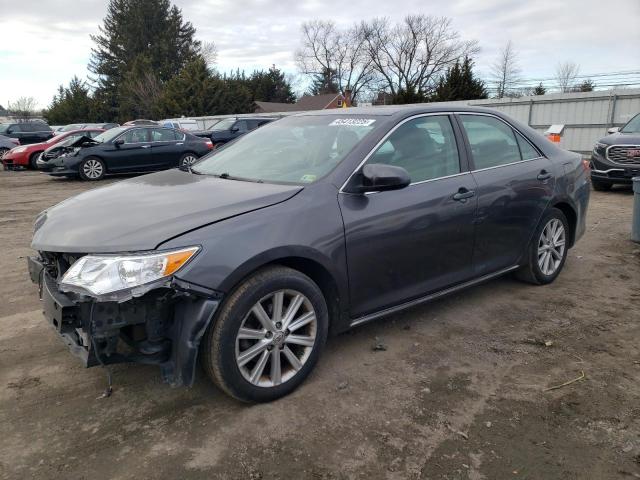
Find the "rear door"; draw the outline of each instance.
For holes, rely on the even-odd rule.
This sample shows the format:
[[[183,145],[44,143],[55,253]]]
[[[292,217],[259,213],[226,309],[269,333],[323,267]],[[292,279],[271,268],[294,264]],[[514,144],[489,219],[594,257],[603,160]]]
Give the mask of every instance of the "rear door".
[[[125,140],[123,144],[118,146],[111,144],[109,150],[105,156],[109,171],[116,172],[135,171],[136,172],[148,170],[151,159],[151,144],[149,140],[149,128],[139,127],[130,129],[117,138]]]
[[[380,163],[404,167],[410,175],[412,185],[400,190],[362,194],[341,193],[338,198],[344,221],[350,289],[351,314],[356,317],[407,301],[467,280],[472,274],[472,257],[474,237],[474,220],[476,211],[475,182],[467,167],[464,144],[457,142],[450,116],[445,114],[420,116],[402,122],[368,158],[367,163]]]
[[[472,113],[459,113],[457,117],[464,132],[472,166],[472,174],[477,184],[478,207],[474,256],[474,270],[476,275],[483,275],[513,266],[519,261],[544,211],[552,198],[555,182],[551,163],[521,134],[505,121],[493,115]]]
[[[179,158],[185,152],[184,142],[178,140],[177,133],[181,138],[185,137],[182,133],[170,128],[154,128],[150,130],[151,138],[151,159],[149,165],[149,169],[155,169],[170,168],[178,165]]]

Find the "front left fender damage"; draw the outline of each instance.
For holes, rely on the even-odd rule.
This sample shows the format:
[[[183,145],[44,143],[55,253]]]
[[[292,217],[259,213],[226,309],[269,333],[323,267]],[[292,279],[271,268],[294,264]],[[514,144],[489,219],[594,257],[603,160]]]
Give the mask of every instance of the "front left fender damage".
[[[55,269],[47,258],[30,257],[28,261],[31,279],[40,286],[44,317],[61,337],[74,355],[78,356],[86,367],[129,362],[159,365],[164,382],[174,386],[193,384],[200,340],[213,318],[222,298],[221,293],[173,277],[134,295],[126,295],[121,298],[94,298],[85,293],[63,292],[58,289]]]

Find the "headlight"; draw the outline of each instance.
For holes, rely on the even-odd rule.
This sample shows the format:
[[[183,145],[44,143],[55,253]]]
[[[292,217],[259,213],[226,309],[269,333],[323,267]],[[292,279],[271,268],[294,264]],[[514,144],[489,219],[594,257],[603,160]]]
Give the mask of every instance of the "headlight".
[[[27,148],[24,146],[18,146],[20,147],[15,147],[11,150],[15,153],[20,153],[26,151]]]
[[[102,295],[143,285],[170,276],[179,270],[198,251],[199,247],[191,247],[182,249],[157,253],[130,255],[88,255],[81,258],[74,263],[65,274],[60,285],[62,291],[74,290],[78,287],[96,295]]]
[[[75,147],[71,150],[67,150],[60,154],[59,156],[61,157],[72,156],[77,154],[81,149],[80,147]]]
[[[604,156],[604,153],[608,145],[603,143],[597,142],[596,142],[593,149],[593,153],[599,155]]]

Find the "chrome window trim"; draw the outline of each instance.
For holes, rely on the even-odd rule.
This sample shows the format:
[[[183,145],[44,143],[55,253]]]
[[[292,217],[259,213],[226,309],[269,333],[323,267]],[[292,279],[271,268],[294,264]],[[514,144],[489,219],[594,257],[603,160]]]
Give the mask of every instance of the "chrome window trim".
[[[509,127],[515,132],[516,132],[526,140],[534,150],[540,154],[539,156],[534,158],[528,159],[524,159],[517,162],[512,162],[508,164],[493,166],[495,167],[488,167],[483,169],[471,170],[474,171],[478,171],[485,170],[502,166],[512,165],[516,163],[520,163],[526,161],[535,160],[543,158],[546,158],[534,144],[521,132],[517,128],[498,116],[497,115],[485,112],[455,112],[456,115],[469,115],[486,116],[494,118],[500,121]],[[465,128],[462,124],[460,128]],[[516,145],[517,143],[517,136],[516,139]]]
[[[352,172],[340,188],[338,193],[354,195],[361,195],[357,193],[343,191],[344,189],[351,179],[369,159],[388,139],[398,128],[407,122],[419,118],[433,116],[445,116],[449,118],[454,136],[456,139],[455,131],[451,117],[453,114],[450,112],[431,112],[429,113],[417,114],[406,118],[397,124],[390,130],[385,135],[382,139],[377,142],[364,158]],[[470,172],[466,171],[443,177],[439,177],[410,183],[407,187],[445,178],[449,178],[454,176],[458,176]],[[460,164],[460,152],[456,141],[456,148],[458,152],[459,166]],[[366,192],[365,194],[381,193],[377,191],[372,192]]]
[[[616,162],[615,160],[611,160],[609,157],[609,149],[615,147],[624,147],[636,149],[640,149],[640,145],[630,144],[614,144],[607,146],[605,149],[605,154],[604,158],[608,161],[617,165],[623,166],[634,165],[638,165],[636,164],[627,164]]]

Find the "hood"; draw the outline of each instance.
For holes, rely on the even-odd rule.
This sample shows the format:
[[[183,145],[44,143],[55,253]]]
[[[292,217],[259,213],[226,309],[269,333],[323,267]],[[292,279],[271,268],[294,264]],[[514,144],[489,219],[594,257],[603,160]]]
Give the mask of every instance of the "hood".
[[[287,200],[302,190],[300,186],[280,185],[239,181],[194,174],[174,169],[129,179],[101,188],[94,189],[70,198],[42,212],[36,220],[31,248],[41,251],[80,253],[108,253],[128,251],[150,250],[169,239],[200,227]]]
[[[599,142],[608,145],[640,145],[640,133],[625,133],[620,132],[608,135],[599,140]]]
[[[44,151],[49,152],[54,152],[59,150],[68,149],[72,149],[76,147],[86,147],[100,144],[90,137],[84,135],[76,140],[68,139],[60,141],[49,147]]]

